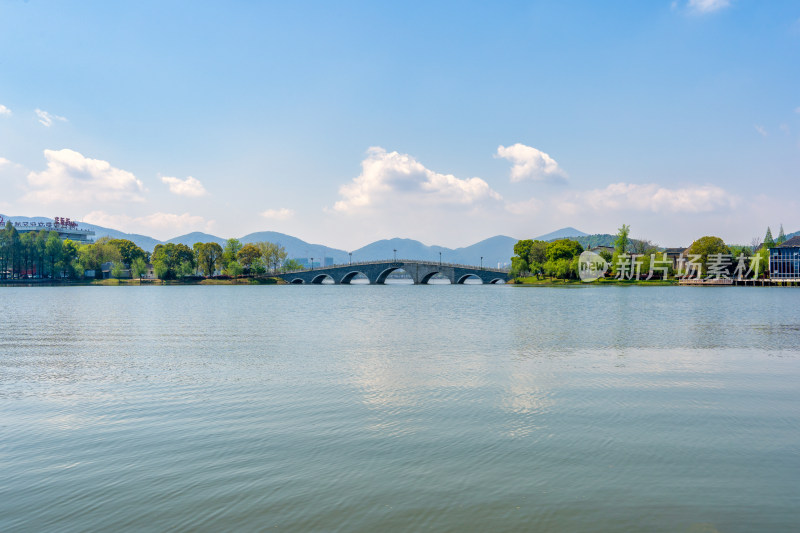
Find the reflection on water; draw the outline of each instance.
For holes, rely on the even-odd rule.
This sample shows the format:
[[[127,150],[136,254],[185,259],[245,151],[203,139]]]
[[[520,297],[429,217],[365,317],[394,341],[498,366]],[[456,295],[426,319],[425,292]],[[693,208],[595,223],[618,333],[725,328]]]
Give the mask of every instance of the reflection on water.
[[[279,529],[294,531],[360,530],[537,531],[789,531],[800,521],[796,482],[800,467],[799,390],[800,312],[794,291],[777,289],[613,288],[536,289],[495,286],[357,286],[8,288],[0,290],[0,530],[206,530]]]

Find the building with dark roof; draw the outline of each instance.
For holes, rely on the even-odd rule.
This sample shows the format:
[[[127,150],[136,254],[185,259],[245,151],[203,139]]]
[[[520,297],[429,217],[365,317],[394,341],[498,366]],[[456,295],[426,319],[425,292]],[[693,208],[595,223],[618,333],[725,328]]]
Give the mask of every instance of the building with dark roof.
[[[770,249],[769,265],[770,275],[771,279],[786,281],[791,280],[796,281],[800,280],[800,236],[795,236],[781,244]]]

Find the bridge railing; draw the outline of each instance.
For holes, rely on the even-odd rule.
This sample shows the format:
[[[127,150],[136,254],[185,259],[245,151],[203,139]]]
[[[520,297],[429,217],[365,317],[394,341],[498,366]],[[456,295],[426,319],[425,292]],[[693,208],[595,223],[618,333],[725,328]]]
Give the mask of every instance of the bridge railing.
[[[372,260],[366,261],[356,261],[345,263],[310,268],[306,268],[283,272],[280,274],[288,274],[301,273],[315,271],[322,271],[330,269],[381,264],[392,263],[415,263],[445,267],[458,268],[463,268],[473,270],[479,270],[507,274],[510,270],[455,263],[421,260],[417,259],[399,259]]]

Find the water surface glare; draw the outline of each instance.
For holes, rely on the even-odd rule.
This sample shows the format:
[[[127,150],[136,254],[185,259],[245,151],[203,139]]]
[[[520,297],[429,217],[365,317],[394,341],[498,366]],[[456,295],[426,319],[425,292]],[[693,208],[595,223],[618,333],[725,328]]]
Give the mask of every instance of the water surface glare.
[[[758,532],[797,531],[800,517],[800,294],[794,289],[637,287],[523,288],[508,286],[394,286],[228,286],[0,288],[0,531],[535,531],[615,531]]]

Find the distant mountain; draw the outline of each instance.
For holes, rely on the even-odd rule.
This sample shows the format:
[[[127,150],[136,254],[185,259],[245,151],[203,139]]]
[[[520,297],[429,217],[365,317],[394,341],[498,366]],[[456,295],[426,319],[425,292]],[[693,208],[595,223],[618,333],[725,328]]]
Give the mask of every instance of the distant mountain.
[[[565,238],[579,237],[583,237],[588,236],[588,234],[571,227],[566,227],[538,237],[536,237],[536,240],[548,241]]]
[[[392,259],[395,255],[394,249],[397,249],[396,256],[398,259],[415,259],[435,261],[439,260],[439,252],[442,252],[442,260],[446,262],[453,262],[451,253],[451,249],[439,246],[428,246],[416,240],[400,238],[393,238],[376,241],[352,252],[354,261]]]
[[[454,249],[435,245],[431,247],[413,239],[397,238],[380,240],[369,244],[352,252],[352,261],[362,261],[392,259],[396,255],[398,259],[419,259],[445,262],[478,265],[483,261],[484,266],[508,265],[513,254],[513,247],[519,239],[498,235],[468,246]],[[322,262],[326,257],[333,258],[334,263],[343,264],[351,259],[347,251],[318,244],[309,243],[291,235],[270,231],[250,233],[239,239],[243,244],[265,241],[276,243],[284,247],[288,258],[299,259],[308,259],[313,257],[315,262]],[[162,241],[143,235],[126,233],[109,228],[80,222],[79,227],[95,231],[95,240],[105,236],[130,240],[145,250],[152,252],[157,244],[168,242],[184,244],[191,247],[198,242],[215,242],[224,246],[227,239],[206,233],[195,232]],[[589,235],[574,228],[569,227],[536,237],[540,240],[553,240],[561,238],[571,238],[580,242],[584,247],[613,244],[614,236],[605,234]],[[53,222],[49,217],[3,217],[7,220],[34,222]]]
[[[510,263],[510,259],[513,254],[513,248],[518,239],[506,236],[500,235],[483,240],[470,246],[460,248],[453,250],[453,258],[452,262],[473,265],[479,265],[482,259],[483,265],[493,267],[502,266]]]
[[[155,246],[161,242],[161,241],[145,235],[127,233],[120,231],[91,224],[81,222],[78,227],[95,231],[95,240],[105,237],[109,237],[113,239],[126,239],[132,241],[138,246],[147,251],[152,251]]]
[[[348,252],[318,244],[311,244],[298,238],[278,232],[268,231],[263,231],[249,234],[239,239],[243,244],[265,241],[275,243],[283,246],[287,253],[287,258],[314,258],[314,263],[325,257],[333,257],[334,263],[341,264],[349,260]]]
[[[224,246],[227,240],[225,239],[205,233],[199,232],[194,232],[174,238],[164,242],[168,243],[179,244],[183,244],[191,248],[194,244],[199,242],[203,243],[214,242]]]

